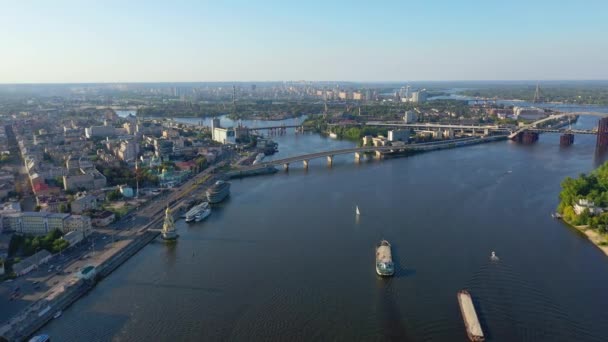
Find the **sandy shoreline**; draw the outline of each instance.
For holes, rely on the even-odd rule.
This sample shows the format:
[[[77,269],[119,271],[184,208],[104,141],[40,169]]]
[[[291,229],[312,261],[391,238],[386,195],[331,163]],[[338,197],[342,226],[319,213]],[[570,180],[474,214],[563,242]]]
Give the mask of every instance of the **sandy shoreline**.
[[[608,245],[599,245],[603,242],[608,242],[607,236],[603,235],[592,229],[590,229],[587,225],[577,226],[572,225],[566,221],[563,221],[566,223],[577,229],[585,234],[589,240],[601,250],[603,251],[606,256],[608,256]]]

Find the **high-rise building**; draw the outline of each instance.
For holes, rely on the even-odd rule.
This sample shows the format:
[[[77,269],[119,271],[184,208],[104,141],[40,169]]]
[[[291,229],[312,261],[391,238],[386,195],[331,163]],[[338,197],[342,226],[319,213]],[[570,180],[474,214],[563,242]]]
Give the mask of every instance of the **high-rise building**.
[[[413,111],[408,111],[404,114],[403,119],[406,124],[413,123],[417,121],[417,116],[415,112]]]
[[[427,94],[426,89],[423,89],[412,93],[411,96],[411,102],[416,103],[423,103],[427,101]]]
[[[118,149],[117,154],[120,159],[126,162],[134,162],[137,157],[139,153],[139,145],[136,141],[122,140]]]

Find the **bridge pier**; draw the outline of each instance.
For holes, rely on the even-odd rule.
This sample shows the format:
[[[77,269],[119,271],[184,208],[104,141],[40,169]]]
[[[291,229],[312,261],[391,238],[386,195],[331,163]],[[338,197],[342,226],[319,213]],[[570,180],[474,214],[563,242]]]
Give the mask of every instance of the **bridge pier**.
[[[285,171],[288,171],[289,169],[289,163],[284,163],[283,166]]]
[[[358,162],[360,161],[362,157],[362,153],[356,152],[355,153],[355,161]]]
[[[443,130],[440,128],[438,128],[435,132],[435,136],[438,140],[439,139],[443,138]]]
[[[329,155],[328,157],[327,155],[327,162],[328,166],[332,166],[333,162],[333,157],[334,157],[333,155]]]
[[[449,129],[445,131],[445,136],[449,138],[449,139],[453,139],[454,137],[454,130],[453,128],[449,128]]]
[[[484,129],[484,135],[487,136],[489,135],[489,129],[485,128],[487,129]]]
[[[376,158],[381,159],[383,156],[381,151],[377,150],[376,149],[375,154]]]
[[[309,161],[307,160],[303,160],[303,165],[304,169],[308,169]]]

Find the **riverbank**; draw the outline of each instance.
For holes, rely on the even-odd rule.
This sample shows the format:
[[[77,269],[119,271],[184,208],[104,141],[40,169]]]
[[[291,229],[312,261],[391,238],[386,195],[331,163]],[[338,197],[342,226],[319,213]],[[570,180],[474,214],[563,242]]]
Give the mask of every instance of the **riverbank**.
[[[109,250],[104,252],[100,257],[101,262],[96,267],[96,276],[94,280],[90,281],[80,279],[76,277],[72,278],[63,284],[59,284],[50,290],[46,296],[31,305],[0,328],[0,336],[12,340],[18,341],[23,340],[32,335],[53,319],[56,312],[65,310],[79,299],[95,288],[96,282],[107,276],[119,266],[156,238],[159,233],[150,231],[138,235],[130,241],[117,241],[115,246]]]
[[[88,254],[78,259],[87,261],[75,261],[80,263],[76,268],[83,267],[82,262],[96,267],[96,276],[94,281],[81,279],[76,275],[77,271],[69,271],[63,280],[57,282],[39,298],[35,300],[27,307],[19,311],[0,327],[0,341],[3,337],[9,341],[17,341],[24,340],[46,325],[53,317],[56,312],[64,310],[93,289],[98,281],[107,276],[156,238],[159,234],[156,229],[148,229],[157,227],[162,221],[161,213],[164,209],[163,205],[153,205],[152,207],[140,208],[139,215],[148,219],[141,223],[141,228],[133,227],[123,230],[124,234],[113,237],[112,243],[93,255]],[[222,162],[200,173],[180,186],[180,191],[173,196],[173,200],[166,199],[177,216],[185,196],[203,190],[215,177],[209,175],[218,167],[220,167],[226,162]],[[71,264],[67,267],[75,266]]]
[[[581,232],[581,233],[585,234],[588,239],[596,246],[601,250],[602,250],[605,255],[608,256],[608,236],[602,234],[591,228],[587,225],[583,225],[577,226],[570,223],[564,220],[565,223]]]

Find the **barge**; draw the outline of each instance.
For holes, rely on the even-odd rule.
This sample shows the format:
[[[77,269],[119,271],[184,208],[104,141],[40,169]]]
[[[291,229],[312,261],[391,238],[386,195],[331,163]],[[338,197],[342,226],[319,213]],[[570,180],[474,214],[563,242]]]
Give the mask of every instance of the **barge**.
[[[458,300],[468,337],[473,342],[480,342],[485,341],[484,335],[473,304],[472,298],[469,292],[465,290],[458,291]]]

